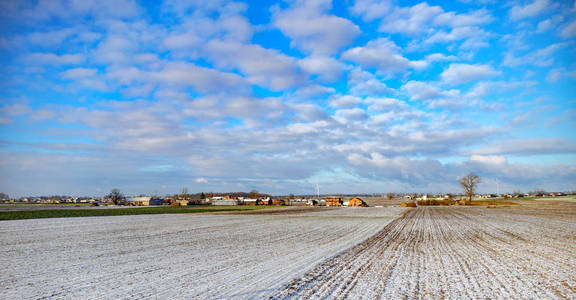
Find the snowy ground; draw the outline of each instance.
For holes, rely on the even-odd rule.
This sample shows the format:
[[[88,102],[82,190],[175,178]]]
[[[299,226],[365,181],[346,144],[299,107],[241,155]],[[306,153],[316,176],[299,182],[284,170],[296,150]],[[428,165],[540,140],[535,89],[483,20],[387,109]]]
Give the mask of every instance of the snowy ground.
[[[0,225],[0,299],[35,299],[47,297],[81,299],[155,298],[159,299],[190,298],[204,299],[262,297],[273,293],[295,277],[299,277],[319,263],[357,244],[375,234],[404,210],[400,208],[344,208],[297,215],[149,215],[4,221]]]
[[[428,299],[576,299],[576,211],[572,209],[494,209],[463,207],[421,207],[411,211],[403,218],[397,219],[376,235],[360,244],[323,262],[303,276],[286,285],[274,294],[274,298],[323,299],[327,298],[374,299]]]

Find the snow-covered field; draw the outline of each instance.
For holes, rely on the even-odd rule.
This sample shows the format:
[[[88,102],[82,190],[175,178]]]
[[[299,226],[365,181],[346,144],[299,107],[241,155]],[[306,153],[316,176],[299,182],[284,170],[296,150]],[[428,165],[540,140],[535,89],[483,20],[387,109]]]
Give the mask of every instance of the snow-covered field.
[[[576,299],[576,212],[572,209],[494,209],[463,207],[421,207],[411,211],[403,218],[397,219],[376,235],[360,244],[323,262],[303,276],[286,285],[274,294],[274,298],[316,299],[320,298],[381,299],[429,298],[440,299]]]
[[[0,299],[35,299],[47,297],[78,299],[154,298],[159,299],[189,298],[199,299],[262,297],[274,293],[292,279],[301,276],[317,264],[361,242],[378,232],[404,210],[400,208],[344,208],[297,215],[149,215],[4,221],[0,225]]]

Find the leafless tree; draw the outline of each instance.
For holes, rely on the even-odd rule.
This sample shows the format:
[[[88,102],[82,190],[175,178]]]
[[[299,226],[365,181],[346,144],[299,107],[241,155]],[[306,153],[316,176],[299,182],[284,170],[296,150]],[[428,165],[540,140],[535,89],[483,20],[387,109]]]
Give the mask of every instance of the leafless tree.
[[[123,204],[125,199],[125,196],[121,193],[119,189],[115,188],[111,190],[110,194],[109,194],[106,196],[113,204],[118,205]]]
[[[256,190],[252,190],[249,194],[248,197],[253,199],[257,199],[260,198],[261,194],[257,191]]]
[[[395,194],[393,193],[387,193],[386,198],[388,200],[393,200],[395,196]]]
[[[467,175],[466,176],[459,179],[458,180],[464,191],[464,194],[468,197],[468,201],[467,204],[470,205],[476,189],[478,184],[481,182],[480,177],[472,173],[471,173]]]

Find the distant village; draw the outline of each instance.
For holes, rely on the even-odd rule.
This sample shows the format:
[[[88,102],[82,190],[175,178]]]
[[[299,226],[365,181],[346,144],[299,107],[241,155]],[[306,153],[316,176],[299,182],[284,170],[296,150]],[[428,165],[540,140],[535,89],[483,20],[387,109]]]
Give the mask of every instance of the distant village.
[[[400,193],[352,195],[304,195],[274,196],[258,193],[254,191],[249,193],[200,193],[192,194],[184,193],[166,196],[157,196],[143,195],[122,197],[121,201],[113,201],[109,195],[100,197],[45,196],[11,198],[0,192],[0,204],[49,204],[90,205],[94,206],[114,204],[128,206],[178,206],[201,205],[246,205],[250,206],[261,205],[315,206],[351,206],[360,207],[369,206],[364,198],[401,201],[403,206],[412,206],[412,204],[427,205],[455,205],[464,204],[465,194],[434,194]],[[534,197],[558,197],[576,194],[576,192],[551,192],[538,191],[529,193],[483,194],[474,195],[474,200],[489,199],[500,199]]]

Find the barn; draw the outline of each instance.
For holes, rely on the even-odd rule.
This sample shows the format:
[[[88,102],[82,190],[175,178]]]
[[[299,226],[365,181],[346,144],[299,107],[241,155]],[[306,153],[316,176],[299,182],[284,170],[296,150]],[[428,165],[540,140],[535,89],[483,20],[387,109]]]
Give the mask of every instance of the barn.
[[[360,198],[356,197],[353,198],[348,201],[348,206],[361,207],[366,207],[367,205],[365,201]]]
[[[325,200],[326,206],[342,206],[343,203],[342,198],[336,197],[327,197]]]

